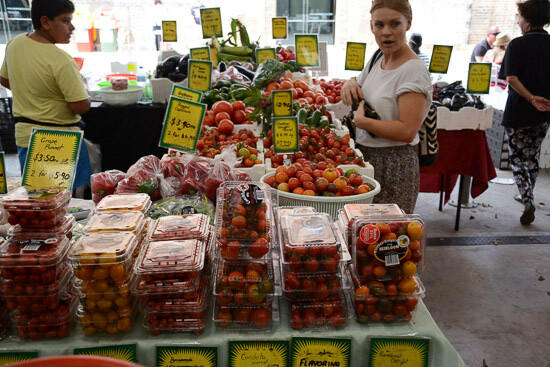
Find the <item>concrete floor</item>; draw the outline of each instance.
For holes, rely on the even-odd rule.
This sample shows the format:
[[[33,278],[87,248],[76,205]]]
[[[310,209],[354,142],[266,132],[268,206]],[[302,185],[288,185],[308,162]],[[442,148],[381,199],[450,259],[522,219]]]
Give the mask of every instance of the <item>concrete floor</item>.
[[[517,190],[515,185],[490,184],[489,189],[475,200],[479,205],[474,209],[462,209],[461,229],[456,233],[454,226],[456,208],[446,204],[442,212],[438,212],[439,194],[420,194],[416,210],[426,221],[429,237],[438,241],[426,248],[425,270],[421,277],[427,289],[425,301],[436,322],[464,360],[467,366],[482,367],[485,362],[488,367],[550,367],[550,275],[550,172],[541,172],[535,191],[537,207],[535,223],[527,227],[520,225],[519,220],[523,206],[512,199]],[[19,177],[19,164],[15,155],[7,155],[6,159],[7,177]],[[498,171],[498,178],[512,178],[511,171]],[[472,238],[489,239],[481,244],[475,244]],[[530,243],[529,239],[540,239],[537,244]],[[451,197],[457,199],[457,188]]]

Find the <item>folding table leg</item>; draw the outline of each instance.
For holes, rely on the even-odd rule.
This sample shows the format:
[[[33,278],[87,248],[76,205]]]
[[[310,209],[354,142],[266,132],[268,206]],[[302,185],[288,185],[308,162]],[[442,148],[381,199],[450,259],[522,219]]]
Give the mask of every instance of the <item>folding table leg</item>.
[[[460,220],[461,206],[463,190],[464,182],[464,177],[461,173],[460,178],[459,188],[458,199],[458,203],[456,213],[455,227],[455,231],[458,231],[459,229]]]
[[[445,175],[442,175],[441,178],[440,194],[439,207],[439,211],[442,211],[443,207],[444,198],[445,192]]]

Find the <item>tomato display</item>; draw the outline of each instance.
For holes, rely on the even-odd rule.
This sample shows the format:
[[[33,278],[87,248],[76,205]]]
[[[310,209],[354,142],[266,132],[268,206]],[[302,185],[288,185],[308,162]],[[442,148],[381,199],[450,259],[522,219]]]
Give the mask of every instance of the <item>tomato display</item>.
[[[66,208],[71,196],[69,190],[60,190],[56,189],[48,190],[28,190],[23,187],[19,188],[3,197],[2,198],[2,205],[9,215],[8,222],[12,225],[18,224],[24,228],[47,229],[54,227],[62,221],[67,213]]]
[[[69,297],[62,300],[59,306],[55,310],[39,313],[29,313],[21,312],[14,314],[13,321],[15,328],[21,339],[28,339],[32,340],[64,338],[68,335],[73,326],[73,316],[78,303],[76,297]]]
[[[110,195],[104,198],[96,207],[96,212],[111,211],[122,211],[135,210],[140,211],[143,213],[147,213],[151,205],[151,198],[147,194],[141,193],[137,193],[133,194],[118,194]]]
[[[313,79],[313,84],[319,86],[325,94],[327,98],[329,103],[332,104],[337,103],[341,101],[341,90],[346,80],[334,79],[327,82],[325,79]]]
[[[301,302],[289,302],[290,324],[293,329],[300,330],[307,328],[336,327],[334,328],[343,327],[347,323],[348,313],[344,297],[325,301]]]
[[[273,302],[258,306],[222,306],[216,305],[214,312],[214,321],[216,326],[226,328],[228,327],[240,330],[246,329],[253,330],[270,328],[273,324],[273,306],[276,301],[274,298]]]
[[[91,217],[85,227],[85,231],[90,233],[103,232],[130,232],[134,234],[136,238],[140,238],[145,224],[145,215],[139,211],[120,211],[118,212],[98,212]]]
[[[109,195],[114,194],[116,187],[120,181],[124,179],[126,175],[124,172],[117,170],[108,170],[108,171],[96,173],[92,174],[90,178],[91,184],[92,195],[92,199],[95,204],[99,203],[103,198]]]
[[[402,215],[391,217],[383,216],[374,216],[356,219],[352,230],[353,236],[351,249],[355,265],[362,284],[371,280],[388,281],[397,283],[413,276],[422,270],[424,241],[423,229],[424,225],[422,219],[415,215]]]
[[[16,237],[19,236],[29,236],[50,237],[54,237],[60,235],[65,235],[69,240],[72,239],[72,232],[73,226],[76,221],[74,215],[66,215],[60,222],[53,227],[49,228],[44,228],[40,229],[38,233],[36,229],[31,229],[24,227],[18,226],[12,227],[12,235]]]
[[[342,288],[342,272],[338,273],[318,273],[314,274],[290,272],[286,272],[283,276],[283,289],[288,299],[293,300],[311,300],[315,299],[320,300],[330,299],[334,297],[338,297]]]
[[[256,155],[256,158],[253,162],[257,164],[258,151],[256,150],[258,139],[251,130],[241,129],[237,132],[228,132],[228,127],[225,131],[220,128],[203,129],[199,140],[198,140],[196,149],[198,154],[203,157],[212,158],[221,153],[223,149],[227,148],[233,145],[238,146],[237,152],[245,146],[249,151],[250,155]],[[234,129],[232,125],[230,129]],[[240,143],[244,146],[239,146]],[[248,158],[252,161],[249,156]]]
[[[330,216],[324,213],[313,213],[309,214],[297,214],[281,216],[279,237],[283,256],[283,268],[285,271],[314,273],[319,272],[338,272],[340,262],[342,258],[341,244],[336,235]]]
[[[162,240],[180,240],[196,238],[197,239],[206,239],[209,231],[209,217],[203,214],[187,214],[189,215],[171,216],[162,217],[155,221],[151,230],[151,239],[155,241]]]

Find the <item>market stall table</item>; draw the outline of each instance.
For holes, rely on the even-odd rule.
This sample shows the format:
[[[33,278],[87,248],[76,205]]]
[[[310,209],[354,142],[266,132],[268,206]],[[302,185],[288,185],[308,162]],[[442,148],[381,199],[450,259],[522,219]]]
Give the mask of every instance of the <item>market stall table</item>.
[[[86,139],[100,145],[102,156],[102,170],[117,169],[125,171],[141,157],[152,154],[161,157],[167,150],[158,146],[166,108],[166,104],[136,104],[120,107],[114,107],[104,104],[91,108],[82,118],[85,123],[84,132]]]
[[[420,192],[441,192],[439,210],[442,211],[443,195],[445,204],[449,199],[460,174],[460,185],[458,203],[462,202],[462,194],[464,190],[464,175],[472,176],[473,180],[471,188],[471,194],[474,199],[488,189],[488,182],[497,176],[491,157],[484,130],[446,130],[438,129],[439,152],[436,162],[430,167],[421,167]],[[461,206],[457,205],[455,230],[459,229]]]
[[[423,302],[419,302],[413,324],[397,324],[389,325],[382,323],[371,326],[360,325],[351,319],[345,328],[337,330],[297,331],[289,328],[287,317],[283,316],[280,325],[271,333],[265,332],[251,333],[225,332],[214,328],[211,321],[205,332],[199,336],[194,336],[190,334],[162,334],[158,336],[152,336],[140,326],[136,327],[130,334],[114,337],[85,337],[79,327],[75,328],[68,338],[56,340],[47,340],[32,342],[22,342],[17,339],[0,341],[0,351],[39,351],[39,357],[68,354],[72,354],[74,348],[95,347],[110,345],[137,344],[138,363],[151,367],[155,366],[155,346],[211,346],[218,347],[218,366],[227,366],[227,341],[232,340],[289,340],[293,337],[309,337],[352,338],[352,366],[366,366],[367,357],[366,352],[367,348],[366,344],[368,336],[422,336],[432,338],[431,350],[432,354],[432,366],[459,367],[465,366],[462,359],[440,330],[431,316]],[[282,311],[283,315],[288,313],[283,304]]]

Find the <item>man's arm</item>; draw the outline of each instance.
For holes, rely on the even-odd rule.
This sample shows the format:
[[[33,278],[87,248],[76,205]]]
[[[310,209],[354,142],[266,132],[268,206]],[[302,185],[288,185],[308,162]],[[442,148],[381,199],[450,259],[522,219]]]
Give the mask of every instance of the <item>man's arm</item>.
[[[89,98],[84,100],[76,102],[68,103],[70,108],[75,114],[82,115],[87,112],[90,109],[91,105]]]
[[[1,85],[6,88],[11,90],[9,80],[5,78],[0,76],[0,85]]]
[[[475,56],[476,61],[478,62],[482,62],[483,60],[483,56]]]

